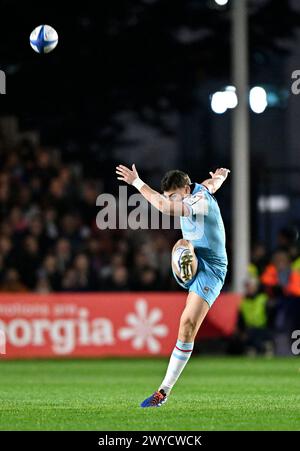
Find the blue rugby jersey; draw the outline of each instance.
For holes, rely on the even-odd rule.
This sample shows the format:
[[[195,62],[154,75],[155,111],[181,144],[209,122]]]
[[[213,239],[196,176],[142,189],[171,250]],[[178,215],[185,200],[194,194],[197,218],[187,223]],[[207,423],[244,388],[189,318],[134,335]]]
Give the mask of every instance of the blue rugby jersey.
[[[206,261],[216,267],[226,268],[228,262],[225,244],[226,242],[224,225],[219,207],[217,201],[213,195],[209,192],[205,186],[196,183],[192,185],[192,193],[188,196],[184,198],[183,202],[189,207],[191,212],[190,216],[181,216],[180,220],[183,238],[191,241],[195,249],[196,254],[198,254]]]

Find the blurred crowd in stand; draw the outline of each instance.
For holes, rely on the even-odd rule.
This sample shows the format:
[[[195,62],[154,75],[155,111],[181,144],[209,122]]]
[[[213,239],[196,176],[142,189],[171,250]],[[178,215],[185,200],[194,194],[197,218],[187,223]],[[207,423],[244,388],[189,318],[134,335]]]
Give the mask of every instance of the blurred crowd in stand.
[[[248,269],[248,278],[245,282],[245,288],[243,298],[240,306],[236,334],[231,340],[230,347],[230,352],[246,352],[250,354],[272,354],[291,355],[291,338],[293,331],[300,330],[300,256],[297,237],[297,232],[293,229],[286,228],[281,230],[278,235],[278,246],[272,254],[268,255],[263,244],[256,244],[252,251],[252,261]]]
[[[179,232],[150,231],[114,230],[98,230],[96,223],[96,216],[100,209],[96,204],[97,196],[103,192],[103,181],[101,177],[93,179],[83,173],[82,167],[77,163],[63,164],[61,152],[56,149],[46,149],[23,142],[13,149],[0,146],[0,290],[8,292],[31,291],[41,293],[56,292],[111,290],[123,291],[130,290],[159,290],[174,289],[175,285],[170,270],[170,250],[175,237]],[[115,178],[115,172],[105,175],[110,178]],[[115,183],[117,188],[119,183],[116,178]],[[99,173],[105,176],[99,167]]]

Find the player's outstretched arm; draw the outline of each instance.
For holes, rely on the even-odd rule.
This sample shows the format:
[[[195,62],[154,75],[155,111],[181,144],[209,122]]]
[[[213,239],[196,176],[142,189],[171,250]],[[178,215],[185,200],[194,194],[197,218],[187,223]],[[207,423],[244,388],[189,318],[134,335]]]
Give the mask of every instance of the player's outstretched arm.
[[[118,175],[118,180],[122,180],[129,184],[134,186],[140,191],[144,198],[156,208],[165,214],[175,216],[188,216],[190,213],[189,208],[180,201],[173,201],[168,199],[158,192],[154,190],[140,179],[138,173],[134,164],[133,163],[132,170],[122,165],[116,166],[116,172]]]
[[[205,186],[206,186],[210,193],[214,194],[222,185],[230,172],[230,170],[225,168],[219,168],[214,172],[210,172],[211,178],[206,180],[201,183]]]

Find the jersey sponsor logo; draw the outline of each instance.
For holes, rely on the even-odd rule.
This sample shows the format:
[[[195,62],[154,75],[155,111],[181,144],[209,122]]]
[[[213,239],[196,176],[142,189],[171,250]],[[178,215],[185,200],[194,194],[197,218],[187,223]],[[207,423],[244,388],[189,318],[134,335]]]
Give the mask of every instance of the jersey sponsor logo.
[[[208,213],[208,202],[203,192],[199,192],[195,194],[188,197],[184,199],[185,204],[186,204],[190,207],[192,215],[207,215]]]
[[[184,199],[184,203],[185,201],[188,205],[192,205],[194,204],[200,200],[205,198],[204,194],[201,192],[199,192],[193,195],[190,195]]]

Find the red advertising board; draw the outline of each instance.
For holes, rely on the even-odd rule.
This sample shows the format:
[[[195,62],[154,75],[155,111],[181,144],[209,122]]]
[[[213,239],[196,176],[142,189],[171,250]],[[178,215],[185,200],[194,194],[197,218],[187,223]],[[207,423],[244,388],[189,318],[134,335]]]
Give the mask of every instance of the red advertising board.
[[[5,337],[5,354],[1,354],[0,358],[65,357],[128,356],[170,355],[177,337],[179,319],[185,304],[186,293],[171,292],[173,293],[99,293],[87,294],[77,293],[44,295],[36,294],[0,294],[0,326],[2,345]],[[223,294],[218,299],[207,316],[199,334],[199,338],[231,335],[235,326],[239,296],[232,294]]]

